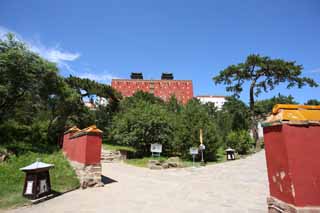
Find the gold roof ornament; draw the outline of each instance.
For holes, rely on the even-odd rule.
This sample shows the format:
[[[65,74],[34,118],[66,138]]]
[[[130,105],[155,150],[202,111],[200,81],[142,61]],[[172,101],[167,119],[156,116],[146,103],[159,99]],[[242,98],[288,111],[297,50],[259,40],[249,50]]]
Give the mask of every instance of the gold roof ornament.
[[[102,131],[95,126],[97,125],[92,125],[86,128],[81,130],[81,132],[87,132],[96,133],[100,133],[100,134],[104,131]]]
[[[102,131],[95,126],[97,125],[92,125],[79,131],[74,134],[71,138],[80,137],[78,136],[87,135],[102,135],[103,131]]]
[[[283,124],[281,123],[286,123],[294,125],[320,125],[320,106],[303,105],[283,104],[278,104],[273,107],[272,113],[266,120],[263,124],[263,126],[278,125]]]
[[[81,131],[78,127],[77,129],[77,126],[73,126],[67,130],[64,134],[71,133],[73,133]]]

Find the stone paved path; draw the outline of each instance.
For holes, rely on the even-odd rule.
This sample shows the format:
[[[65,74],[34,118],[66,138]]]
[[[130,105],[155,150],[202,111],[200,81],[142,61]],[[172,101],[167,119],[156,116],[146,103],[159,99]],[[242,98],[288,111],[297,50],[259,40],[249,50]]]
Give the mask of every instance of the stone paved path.
[[[253,212],[251,213],[267,212],[266,198],[268,193],[268,186],[264,152],[263,151],[245,159],[208,166],[201,168],[191,169],[193,168],[163,170],[161,171],[135,167],[120,163],[108,164],[103,164],[103,174],[116,182],[110,183],[103,187],[84,190],[77,190],[33,206],[12,210],[10,212],[34,213],[57,212],[77,213],[82,212],[137,213],[151,212],[154,213],[162,212],[169,213],[192,213],[197,212],[238,213]]]

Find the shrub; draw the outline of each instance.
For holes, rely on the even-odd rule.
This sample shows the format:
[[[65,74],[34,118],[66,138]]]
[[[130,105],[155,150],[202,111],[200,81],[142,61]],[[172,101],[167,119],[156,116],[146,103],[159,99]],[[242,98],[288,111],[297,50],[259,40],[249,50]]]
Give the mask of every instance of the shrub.
[[[230,147],[234,149],[240,154],[247,154],[254,144],[252,139],[250,135],[247,130],[239,130],[237,131],[232,131],[227,135],[226,142],[227,147]]]
[[[169,143],[172,139],[172,127],[169,122],[165,108],[161,105],[153,104],[143,101],[142,101],[124,110],[116,115],[113,120],[113,124],[111,129],[112,141],[116,144],[134,147],[137,151],[137,155],[145,156],[150,155],[150,145],[153,143],[159,143],[163,145],[163,154],[167,154],[171,143]]]

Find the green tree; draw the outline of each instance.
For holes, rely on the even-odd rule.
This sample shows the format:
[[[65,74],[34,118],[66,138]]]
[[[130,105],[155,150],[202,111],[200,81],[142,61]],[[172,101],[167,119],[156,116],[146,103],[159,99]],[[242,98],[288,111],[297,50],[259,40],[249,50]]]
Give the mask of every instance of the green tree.
[[[234,130],[248,130],[250,121],[249,119],[250,115],[248,106],[242,101],[241,100],[234,97],[228,97],[226,98],[227,102],[223,105],[222,112],[228,114],[230,118],[231,122],[231,129]]]
[[[309,100],[304,104],[307,105],[320,105],[320,101],[315,99],[311,99]]]
[[[179,141],[177,149],[180,151],[180,155],[184,158],[190,158],[189,149],[191,147],[199,147],[200,143],[199,137],[199,133],[200,129],[203,129],[203,142],[206,147],[205,154],[206,160],[216,160],[217,151],[221,144],[221,138],[215,121],[209,114],[208,108],[200,103],[198,99],[192,99],[185,105],[181,113],[180,122],[181,122],[179,126],[176,130],[174,134],[176,138],[175,141]]]
[[[16,40],[13,34],[8,34],[4,40],[0,40],[0,113],[0,123],[15,116],[17,107],[23,105],[26,99],[31,100],[32,98],[32,103],[36,103],[36,101],[40,101],[41,90],[45,87],[45,79],[49,76],[58,74],[55,64],[48,62],[29,50],[23,43]]]
[[[230,147],[234,149],[240,154],[247,154],[254,145],[254,144],[247,130],[236,130],[238,131],[233,131],[229,132],[226,139],[226,143],[227,147]]]
[[[172,95],[167,103],[166,103],[168,111],[173,113],[177,113],[181,112],[182,108],[182,107],[175,96],[173,95]]]
[[[83,106],[84,98],[88,98],[92,102],[94,102],[93,99],[98,97],[107,99],[109,103],[105,106],[98,105],[96,111],[91,111],[86,108],[78,110],[78,116],[74,116],[77,118],[77,122],[79,127],[84,127],[95,123],[99,129],[103,130],[103,135],[106,140],[110,140],[110,135],[109,133],[113,117],[119,109],[119,102],[122,98],[121,94],[116,91],[109,85],[102,84],[92,80],[88,79],[84,79],[74,76],[70,76],[65,79],[69,86],[76,90],[78,94],[80,103],[77,104]]]
[[[135,100],[135,104],[130,107],[126,108],[121,108],[122,110],[116,115],[114,117],[111,130],[112,139],[114,143],[122,145],[128,145],[133,147],[137,149],[137,154],[141,156],[146,156],[150,155],[150,145],[153,143],[159,143],[163,145],[164,154],[167,154],[170,149],[170,142],[172,138],[172,127],[169,121],[165,107],[161,105],[152,103],[139,99]]]
[[[271,58],[258,55],[249,55],[244,63],[240,63],[236,65],[232,65],[221,71],[218,75],[213,78],[215,84],[220,84],[222,83],[226,85],[226,90],[233,93],[237,96],[242,92],[244,83],[249,82],[249,105],[251,117],[251,127],[256,145],[256,149],[261,146],[258,144],[257,121],[255,111],[255,99],[262,91],[266,92],[273,89],[281,83],[287,82],[287,89],[296,86],[300,88],[306,85],[313,87],[317,86],[317,84],[313,79],[305,77],[301,77],[301,71],[303,67],[301,65],[297,65],[295,61],[285,61],[281,59],[271,59]]]
[[[277,104],[298,104],[295,100],[294,102],[294,97],[290,95],[288,96],[281,95],[279,92],[278,96],[275,96],[269,99],[262,100],[256,101],[255,106],[255,114],[259,116],[260,118],[264,119],[268,114],[272,112],[272,108]]]
[[[117,101],[121,99],[121,95],[117,92],[109,85],[102,84],[92,80],[88,79],[84,79],[70,75],[69,77],[65,79],[66,81],[70,86],[72,88],[76,89],[81,97],[81,101],[83,97],[87,97],[91,98],[91,96],[95,95],[101,97],[103,97],[109,99],[109,98],[113,100],[113,101]]]
[[[13,35],[9,34],[6,39],[0,40],[0,143],[10,148],[14,151],[32,149],[42,147],[43,151],[48,150],[49,145],[56,144],[59,137],[64,131],[68,124],[78,124],[85,121],[86,116],[91,113],[80,103],[81,96],[77,94],[75,90],[68,85],[63,77],[59,76],[58,70],[55,64],[47,61],[31,51],[28,48],[25,44],[15,39]]]

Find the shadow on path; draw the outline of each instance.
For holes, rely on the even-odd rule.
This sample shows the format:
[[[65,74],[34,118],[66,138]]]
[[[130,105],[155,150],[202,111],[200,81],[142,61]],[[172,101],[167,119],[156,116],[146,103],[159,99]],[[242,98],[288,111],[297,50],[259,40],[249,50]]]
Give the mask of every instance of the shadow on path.
[[[109,184],[116,182],[119,182],[115,180],[110,178],[103,175],[101,175],[101,179],[102,183],[106,185]]]

